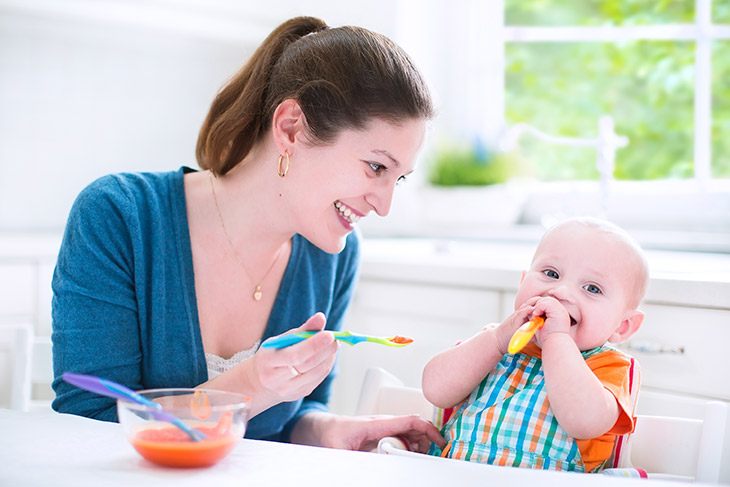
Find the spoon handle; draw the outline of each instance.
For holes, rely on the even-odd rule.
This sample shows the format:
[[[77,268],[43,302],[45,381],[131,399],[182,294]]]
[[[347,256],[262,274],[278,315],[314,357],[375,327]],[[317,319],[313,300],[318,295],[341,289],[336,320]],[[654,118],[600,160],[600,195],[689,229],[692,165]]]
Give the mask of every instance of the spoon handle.
[[[206,437],[204,433],[193,429],[187,425],[181,420],[175,416],[163,411],[161,405],[144,397],[123,385],[101,378],[94,376],[66,372],[62,374],[63,380],[79,388],[101,395],[134,403],[139,404],[152,408],[149,414],[156,419],[171,423],[186,433],[192,441],[200,441]]]
[[[532,338],[538,329],[540,329],[544,324],[544,318],[537,316],[519,327],[510,340],[508,347],[508,354],[516,354],[526,346]]]
[[[279,349],[288,347],[304,341],[319,332],[315,331],[303,331],[277,336],[269,339],[262,343],[261,347]],[[333,333],[335,339],[342,342],[354,345],[365,341],[384,344],[391,346],[404,346],[400,343],[388,342],[388,339],[377,337],[372,337],[365,335],[356,334],[349,331],[338,331]]]
[[[63,380],[82,389],[101,395],[136,403],[155,408],[156,409],[161,409],[161,405],[145,398],[123,385],[104,379],[94,376],[66,372],[62,374]]]

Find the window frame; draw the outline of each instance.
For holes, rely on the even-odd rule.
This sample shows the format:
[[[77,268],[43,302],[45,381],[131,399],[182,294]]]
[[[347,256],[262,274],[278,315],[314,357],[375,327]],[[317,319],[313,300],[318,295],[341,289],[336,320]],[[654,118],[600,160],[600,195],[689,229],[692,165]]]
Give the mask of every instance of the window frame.
[[[556,218],[573,214],[591,214],[613,220],[636,236],[647,248],[730,253],[730,177],[711,177],[712,152],[711,53],[713,41],[730,39],[730,24],[713,24],[711,0],[696,0],[695,22],[637,26],[561,26],[539,27],[506,24],[505,0],[465,0],[447,5],[437,0],[399,0],[399,15],[396,21],[396,39],[416,61],[433,90],[438,116],[433,122],[423,153],[425,170],[420,170],[398,192],[391,215],[383,221],[362,221],[364,233],[371,236],[420,237],[536,242],[543,230],[543,226]],[[627,40],[677,40],[695,42],[697,73],[694,83],[694,156],[697,160],[693,176],[682,180],[669,179],[645,181],[609,179],[610,199],[607,204],[603,181],[553,181],[513,180],[501,185],[477,188],[461,187],[441,189],[430,185],[426,179],[427,167],[440,142],[473,141],[476,136],[490,147],[500,148],[511,126],[506,120],[506,43],[557,42],[619,42]],[[591,138],[597,135],[597,126],[587,126],[577,137]],[[582,198],[571,205],[577,194]]]
[[[687,41],[695,43],[694,116],[694,162],[694,178],[701,186],[705,186],[712,178],[712,46],[715,41],[730,40],[730,25],[714,24],[712,17],[712,0],[695,0],[695,21],[691,24],[671,24],[628,26],[533,26],[508,25],[505,22],[502,30],[500,51],[505,52],[506,43],[554,42],[559,43],[611,43],[631,41]],[[500,0],[501,7],[504,12],[504,1]]]

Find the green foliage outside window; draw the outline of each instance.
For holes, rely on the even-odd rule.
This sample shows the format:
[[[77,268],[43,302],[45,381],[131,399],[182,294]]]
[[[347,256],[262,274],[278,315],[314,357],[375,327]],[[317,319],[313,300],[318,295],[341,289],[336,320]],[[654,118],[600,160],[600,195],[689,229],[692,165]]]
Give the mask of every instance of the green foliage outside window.
[[[526,122],[550,134],[591,138],[596,135],[598,118],[604,114],[613,116],[618,134],[629,136],[630,144],[617,152],[615,178],[643,180],[670,178],[689,178],[693,176],[694,124],[694,43],[686,41],[643,41],[618,43],[509,43],[506,52],[507,122],[512,123]],[[689,0],[649,2],[642,0],[597,0],[568,2],[555,0],[506,0],[507,23],[514,25],[648,25],[666,23],[690,23],[694,21],[694,2]],[[730,42],[722,41],[714,45],[713,74],[712,172],[714,177],[730,177],[730,82]],[[521,144],[522,152],[540,179],[598,179],[595,150],[557,147],[525,139]],[[730,17],[730,9],[716,0],[714,4],[715,19]]]
[[[631,25],[647,25],[673,23],[691,23],[694,19],[694,0],[529,0],[505,0],[505,18],[507,25],[521,25],[544,26],[571,25],[583,26],[610,25],[624,26]]]
[[[730,45],[730,40],[715,43],[713,55],[713,120],[712,131],[713,173],[714,177],[730,177]],[[728,2],[726,11],[730,17],[730,2]]]
[[[713,3],[713,22],[719,23],[730,24],[730,2],[721,0],[715,0]]]

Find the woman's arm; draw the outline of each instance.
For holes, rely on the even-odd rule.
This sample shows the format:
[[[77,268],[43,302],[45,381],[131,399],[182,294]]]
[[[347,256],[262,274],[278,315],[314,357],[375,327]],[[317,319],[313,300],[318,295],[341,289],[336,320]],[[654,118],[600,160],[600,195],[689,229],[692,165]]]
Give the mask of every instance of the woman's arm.
[[[297,423],[291,434],[291,442],[296,443],[344,449],[364,451],[371,451],[376,448],[380,439],[390,436],[397,436],[407,442],[412,451],[426,452],[431,442],[435,442],[441,447],[445,446],[445,441],[441,436],[437,428],[430,422],[422,419],[415,415],[401,416],[344,416],[323,412],[310,412],[302,417]]]
[[[117,421],[116,404],[114,400],[83,391],[64,382],[60,377],[65,371],[103,376],[134,389],[141,389],[141,348],[133,272],[132,243],[125,216],[130,204],[113,177],[105,177],[88,186],[76,200],[69,216],[53,279],[53,333],[54,389],[56,396],[52,406],[57,411],[85,416],[108,421]]]
[[[353,297],[359,271],[361,238],[357,232],[352,232],[347,238],[345,249],[335,257],[336,264],[331,275],[331,281],[325,281],[326,286],[320,287],[332,290],[329,298],[327,322],[327,329],[334,331],[341,330],[343,325],[346,314]],[[299,409],[286,425],[282,433],[282,438],[293,443],[324,445],[320,432],[322,428],[318,427],[314,418],[328,418],[336,416],[328,413],[329,409],[328,405],[331,393],[331,389],[337,373],[336,364],[321,382],[310,394],[305,397]],[[323,274],[320,270],[319,279],[323,278]],[[326,256],[328,260],[334,257]],[[324,254],[318,253],[320,257]]]

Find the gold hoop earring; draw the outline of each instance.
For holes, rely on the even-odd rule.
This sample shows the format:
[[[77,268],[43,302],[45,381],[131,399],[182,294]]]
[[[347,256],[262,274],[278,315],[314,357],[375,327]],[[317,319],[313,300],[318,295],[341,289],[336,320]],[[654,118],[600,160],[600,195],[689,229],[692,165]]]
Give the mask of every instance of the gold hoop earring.
[[[277,164],[277,172],[279,176],[283,178],[287,175],[289,168],[290,162],[290,158],[289,154],[287,150],[285,150],[284,154],[279,156]],[[283,168],[282,165],[285,157],[286,164]]]

